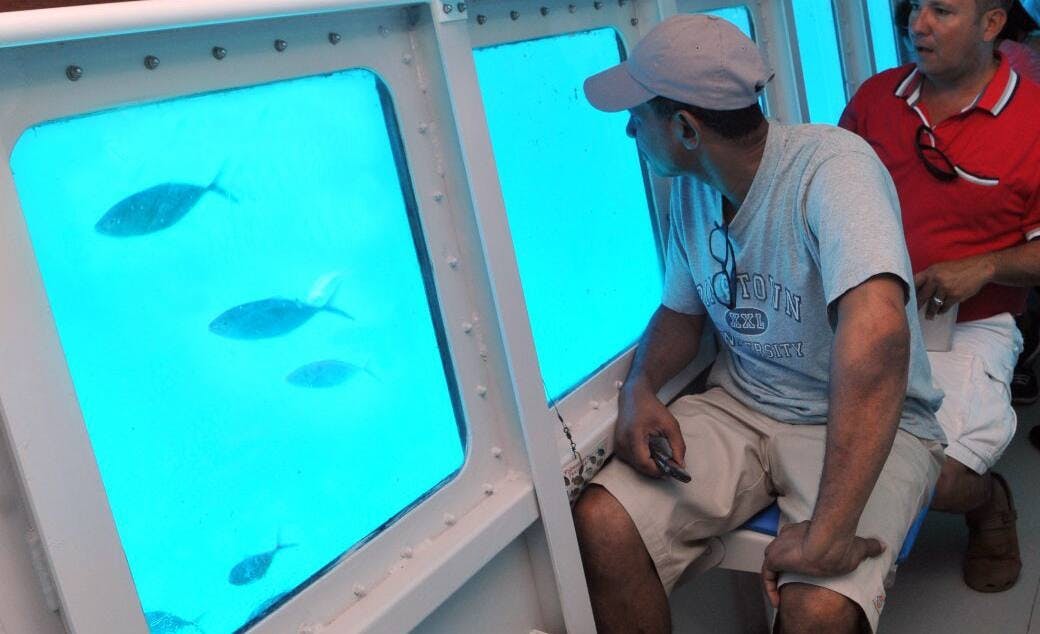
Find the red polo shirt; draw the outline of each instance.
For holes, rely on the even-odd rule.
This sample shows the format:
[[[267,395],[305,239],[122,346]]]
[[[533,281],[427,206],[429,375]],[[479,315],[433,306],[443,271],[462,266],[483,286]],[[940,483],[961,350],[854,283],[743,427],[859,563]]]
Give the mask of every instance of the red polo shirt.
[[[922,77],[913,64],[882,72],[865,82],[850,102],[838,124],[866,138],[891,173],[898,193],[909,254],[915,274],[933,264],[1013,247],[1040,236],[1040,86],[1018,75],[1002,57],[995,76],[977,98],[963,111],[935,125],[920,100]],[[959,307],[958,321],[970,321],[1005,312],[1017,314],[1023,311],[1028,289],[989,284]],[[924,122],[933,128],[936,146],[955,164],[959,177],[947,183],[936,178],[925,167],[916,150],[916,132]]]

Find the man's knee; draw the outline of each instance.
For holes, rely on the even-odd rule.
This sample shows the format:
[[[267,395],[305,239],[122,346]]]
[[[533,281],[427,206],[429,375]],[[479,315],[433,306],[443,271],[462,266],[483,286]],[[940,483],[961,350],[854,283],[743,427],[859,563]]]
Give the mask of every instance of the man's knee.
[[[799,583],[790,583],[782,586],[778,619],[779,624],[778,631],[785,634],[800,633],[853,633],[862,631],[862,612],[858,605],[843,595],[823,587]]]
[[[931,508],[939,511],[964,512],[976,507],[984,502],[987,495],[987,479],[955,459],[947,457],[944,461],[936,486]]]
[[[633,521],[623,506],[605,489],[597,485],[591,485],[583,493],[573,508],[573,514],[577,536],[586,568],[598,571],[622,563],[630,558],[645,555],[645,547]]]

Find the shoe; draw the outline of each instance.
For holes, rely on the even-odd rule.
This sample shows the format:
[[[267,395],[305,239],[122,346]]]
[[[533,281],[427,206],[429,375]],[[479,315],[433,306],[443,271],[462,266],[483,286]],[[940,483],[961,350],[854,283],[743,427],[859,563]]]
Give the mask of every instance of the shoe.
[[[1022,315],[1016,316],[1015,321],[1018,328],[1023,338],[1023,347],[1016,364],[1020,366],[1030,365],[1040,352],[1040,319],[1038,319],[1037,310],[1030,306]]]
[[[966,520],[969,530],[968,545],[963,568],[963,577],[966,584],[976,591],[989,593],[1006,591],[1017,581],[1021,568],[1021,562],[1016,527],[1017,513],[1015,509],[1011,492],[1004,478],[995,472],[991,472],[994,489],[991,498],[985,505],[966,514]]]
[[[1036,402],[1040,396],[1040,391],[1035,370],[1031,366],[1015,367],[1010,387],[1013,405],[1027,405]]]
[[[1029,439],[1031,443],[1035,448],[1040,449],[1040,425],[1036,425],[1029,431]]]

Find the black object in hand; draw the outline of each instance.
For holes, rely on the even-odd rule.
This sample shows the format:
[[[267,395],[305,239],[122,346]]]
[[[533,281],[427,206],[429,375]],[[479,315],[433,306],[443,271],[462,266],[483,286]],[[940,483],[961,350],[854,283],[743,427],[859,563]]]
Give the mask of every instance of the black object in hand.
[[[692,480],[691,476],[672,459],[673,453],[669,443],[665,437],[661,436],[651,436],[649,443],[650,455],[661,471],[664,474],[684,483],[688,483]]]

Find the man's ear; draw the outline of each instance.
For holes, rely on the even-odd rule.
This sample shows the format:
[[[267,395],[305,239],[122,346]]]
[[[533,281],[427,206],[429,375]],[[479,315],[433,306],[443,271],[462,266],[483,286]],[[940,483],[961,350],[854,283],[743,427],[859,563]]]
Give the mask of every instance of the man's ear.
[[[701,124],[690,112],[683,110],[679,110],[674,115],[670,123],[673,133],[686,150],[693,150],[699,147],[702,141],[702,131]]]
[[[1002,9],[991,9],[984,14],[982,18],[982,23],[984,28],[983,35],[984,42],[993,42],[1001,32],[1007,22],[1007,12]]]

